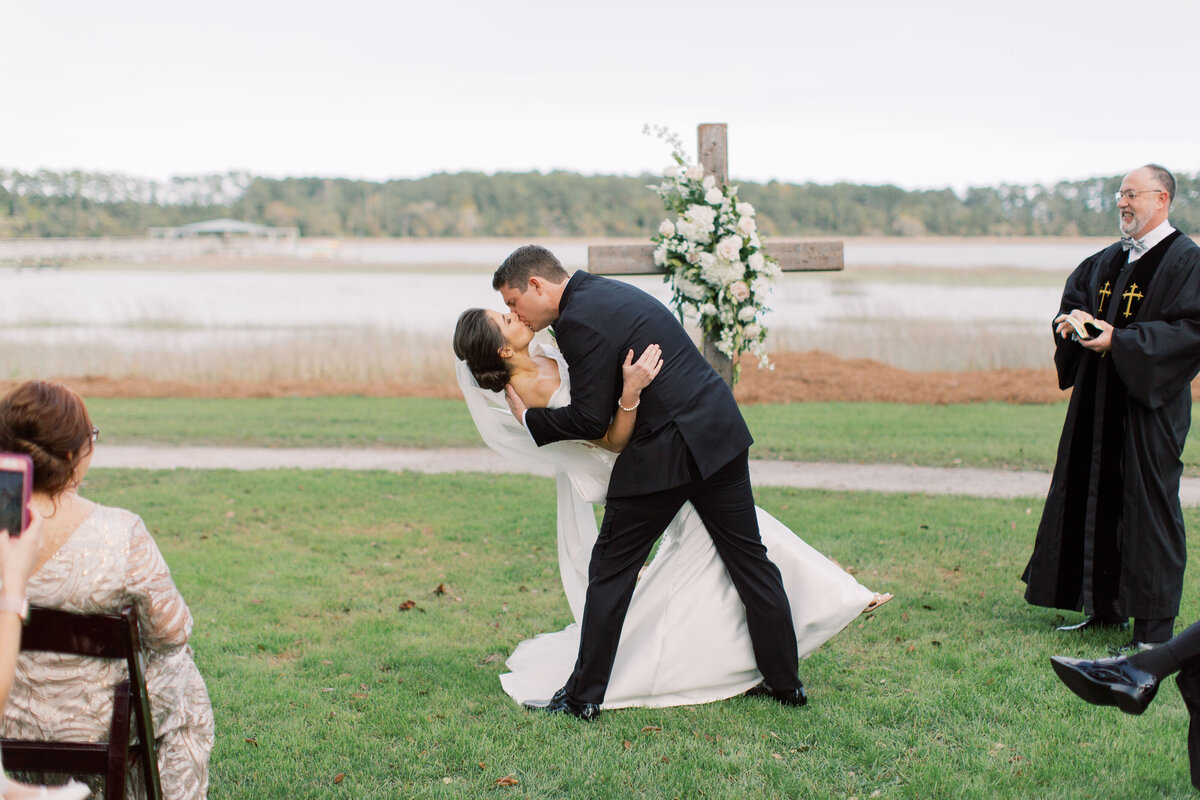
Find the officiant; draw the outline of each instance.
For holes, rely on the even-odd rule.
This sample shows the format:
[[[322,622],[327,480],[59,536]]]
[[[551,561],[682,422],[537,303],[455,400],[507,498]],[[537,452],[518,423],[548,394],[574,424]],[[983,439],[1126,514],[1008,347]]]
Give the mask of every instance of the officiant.
[[[1183,450],[1191,418],[1191,382],[1200,370],[1200,248],[1167,221],[1176,186],[1172,174],[1154,163],[1126,174],[1116,198],[1122,239],[1083,261],[1068,278],[1055,322],[1055,361],[1060,388],[1073,389],[1057,453],[1057,461],[1031,557],[1022,577],[1027,584],[1025,599],[1033,605],[1085,612],[1084,621],[1058,628],[1064,631],[1127,627],[1129,617],[1135,618],[1131,646],[1153,645],[1170,640],[1179,606],[1186,558],[1185,533],[1179,494]],[[1078,334],[1066,317],[1072,316],[1085,333]]]

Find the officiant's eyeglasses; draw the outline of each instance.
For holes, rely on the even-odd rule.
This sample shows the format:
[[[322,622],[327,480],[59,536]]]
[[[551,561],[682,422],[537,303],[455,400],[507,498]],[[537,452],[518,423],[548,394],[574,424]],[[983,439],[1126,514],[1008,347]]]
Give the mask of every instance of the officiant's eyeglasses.
[[[1113,196],[1115,201],[1119,202],[1123,199],[1133,200],[1140,195],[1151,193],[1165,193],[1165,190],[1125,190],[1116,192]]]

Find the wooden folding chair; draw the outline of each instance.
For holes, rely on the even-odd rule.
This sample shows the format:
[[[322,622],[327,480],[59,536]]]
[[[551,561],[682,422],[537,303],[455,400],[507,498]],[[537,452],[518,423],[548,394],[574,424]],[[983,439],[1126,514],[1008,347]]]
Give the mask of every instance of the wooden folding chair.
[[[157,763],[155,739],[140,644],[136,610],[126,605],[118,615],[85,615],[44,608],[32,608],[22,636],[22,651],[42,651],[110,659],[124,659],[128,666],[128,679],[116,687],[113,704],[113,714],[107,742],[52,742],[0,739],[4,766],[9,771],[53,772],[77,775],[105,775],[105,800],[120,800],[125,797],[126,776],[132,759],[140,759],[148,800],[161,800],[162,794]]]

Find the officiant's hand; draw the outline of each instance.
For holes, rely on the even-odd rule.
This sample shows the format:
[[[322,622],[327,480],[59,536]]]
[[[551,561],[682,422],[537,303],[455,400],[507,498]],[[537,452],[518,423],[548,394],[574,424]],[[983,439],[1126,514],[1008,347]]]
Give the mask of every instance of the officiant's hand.
[[[1093,352],[1104,353],[1112,349],[1112,338],[1113,326],[1104,320],[1094,319],[1091,321],[1093,325],[1101,329],[1103,332],[1087,340],[1080,340],[1079,344]]]
[[[1069,322],[1065,321],[1066,314],[1061,314],[1053,320],[1057,323],[1055,330],[1058,335],[1064,339],[1068,338],[1074,333],[1074,329]],[[1069,316],[1076,318],[1081,324],[1087,322],[1095,320],[1093,315],[1088,312],[1081,309],[1076,309],[1070,312]]]
[[[524,416],[527,410],[526,406],[511,384],[506,384],[505,389],[505,397],[511,411],[518,422],[524,425]]]

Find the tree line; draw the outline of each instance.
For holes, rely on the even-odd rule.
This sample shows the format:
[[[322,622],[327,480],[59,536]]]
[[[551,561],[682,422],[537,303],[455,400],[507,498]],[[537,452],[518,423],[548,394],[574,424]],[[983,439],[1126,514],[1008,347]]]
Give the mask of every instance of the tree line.
[[[646,188],[657,176],[589,176],[565,171],[487,174],[466,172],[379,182],[333,178],[265,178],[242,172],[156,181],[104,173],[0,170],[0,237],[142,236],[150,226],[172,226],[224,216],[274,226],[298,227],[303,236],[457,237],[508,236],[650,237],[664,216],[657,196]],[[1006,184],[965,190],[907,190],[891,185],[739,182],[739,198],[756,206],[760,229],[768,236],[1112,235],[1115,230],[1115,193],[1122,176],[1108,176],[1044,185]],[[1200,174],[1177,174],[1178,189],[1171,215],[1172,224],[1189,233],[1200,231]]]

